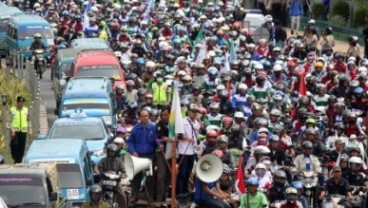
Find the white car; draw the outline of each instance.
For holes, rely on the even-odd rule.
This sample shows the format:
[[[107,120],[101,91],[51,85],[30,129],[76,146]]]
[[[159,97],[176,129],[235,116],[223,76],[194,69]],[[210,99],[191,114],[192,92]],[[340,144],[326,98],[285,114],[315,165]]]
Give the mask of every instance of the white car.
[[[260,10],[256,9],[251,9],[253,10],[246,10],[246,17],[244,18],[244,22],[249,22],[249,28],[253,31],[260,27],[266,22],[266,18],[262,13]]]
[[[8,208],[8,207],[2,198],[0,196],[0,208]]]

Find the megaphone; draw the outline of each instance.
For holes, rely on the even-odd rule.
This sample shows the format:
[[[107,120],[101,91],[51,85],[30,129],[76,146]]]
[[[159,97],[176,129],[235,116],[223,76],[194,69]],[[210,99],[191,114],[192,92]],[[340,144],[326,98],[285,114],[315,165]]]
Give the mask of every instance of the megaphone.
[[[202,181],[206,183],[209,183],[214,182],[220,178],[223,172],[223,164],[220,158],[212,154],[207,154],[209,155],[205,155],[199,159],[196,165],[196,171],[198,178]]]
[[[130,154],[126,154],[124,157],[124,164],[125,170],[127,175],[130,180],[133,180],[134,176],[138,173],[144,170],[149,170],[149,174],[152,175],[152,162],[150,159],[144,158],[140,158],[133,156]]]

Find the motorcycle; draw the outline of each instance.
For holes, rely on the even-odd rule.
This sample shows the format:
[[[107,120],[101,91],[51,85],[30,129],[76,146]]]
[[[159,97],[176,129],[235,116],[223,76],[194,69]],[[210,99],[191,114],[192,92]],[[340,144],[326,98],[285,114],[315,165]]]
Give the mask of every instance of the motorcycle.
[[[321,207],[324,208],[343,208],[343,205],[339,205],[339,203],[341,200],[345,200],[345,196],[339,195],[328,195],[330,196],[326,197],[322,203]]]
[[[45,73],[46,67],[46,61],[44,55],[44,50],[42,49],[35,49],[33,53],[34,53],[35,60],[35,68],[36,72],[38,75],[40,79],[42,79],[42,75],[44,71]]]
[[[117,174],[113,171],[108,171],[102,174],[102,184],[103,196],[103,200],[107,202],[111,206],[109,207],[115,208],[119,207],[119,206],[116,199],[115,192],[116,188],[119,184],[120,180],[120,174]]]
[[[299,177],[300,179],[303,183],[304,189],[303,187],[304,193],[308,201],[308,204],[313,206],[313,207],[317,207],[313,205],[316,205],[317,203],[317,195],[316,197],[317,192],[318,178],[318,174],[313,171],[301,171],[303,172],[299,173]]]

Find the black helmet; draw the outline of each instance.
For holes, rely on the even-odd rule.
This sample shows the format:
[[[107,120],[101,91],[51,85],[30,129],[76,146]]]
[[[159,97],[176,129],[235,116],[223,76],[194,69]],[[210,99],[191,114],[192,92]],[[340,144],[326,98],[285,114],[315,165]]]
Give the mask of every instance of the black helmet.
[[[264,83],[266,81],[266,77],[262,76],[257,76],[256,79],[256,83],[260,85]]]
[[[330,95],[328,99],[328,102],[337,102],[337,99],[335,95]]]
[[[300,96],[298,103],[299,101],[299,105],[309,105],[310,101],[308,97],[306,96],[302,96],[301,98]]]
[[[138,96],[142,96],[145,95],[146,91],[148,91],[144,88],[139,88],[137,91]]]
[[[302,148],[313,148],[313,145],[311,141],[304,141],[302,144]]]
[[[101,194],[102,192],[102,188],[98,185],[93,185],[92,187],[91,185],[90,192],[91,193],[96,193]]]
[[[134,109],[137,108],[138,105],[136,101],[130,101],[127,105],[130,109]]]
[[[345,128],[343,123],[342,122],[338,122],[334,124],[334,128],[336,129],[340,129],[344,130]]]
[[[274,175],[274,180],[275,184],[282,185],[284,185],[286,181],[286,173],[282,170],[277,170]]]

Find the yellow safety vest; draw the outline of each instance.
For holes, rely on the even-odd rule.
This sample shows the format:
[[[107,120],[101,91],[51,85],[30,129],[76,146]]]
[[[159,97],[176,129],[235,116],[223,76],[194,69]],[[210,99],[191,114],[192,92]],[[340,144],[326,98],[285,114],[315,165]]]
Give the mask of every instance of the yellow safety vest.
[[[11,110],[12,120],[12,128],[16,130],[15,131],[27,132],[28,128],[28,108],[24,107],[20,110],[16,108],[18,107],[11,107],[10,112]]]
[[[166,84],[164,83],[163,83],[160,85],[156,84],[158,83],[154,83],[152,84],[153,98],[153,103],[156,105],[166,105],[168,104],[167,97],[167,88],[168,88]]]

